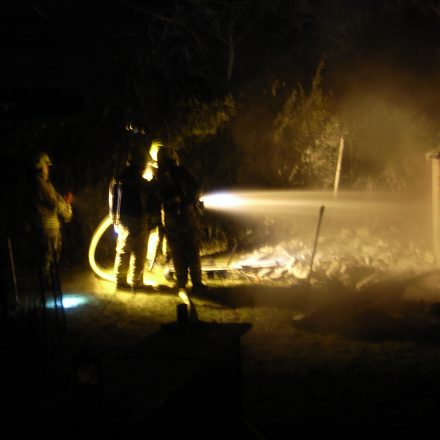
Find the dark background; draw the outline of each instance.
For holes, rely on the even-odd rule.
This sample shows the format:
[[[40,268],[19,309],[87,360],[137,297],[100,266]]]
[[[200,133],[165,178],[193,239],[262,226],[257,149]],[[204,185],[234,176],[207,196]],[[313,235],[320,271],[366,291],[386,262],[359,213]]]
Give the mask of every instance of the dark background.
[[[148,140],[158,138],[179,148],[182,158],[200,177],[206,190],[237,187],[330,188],[339,136],[345,135],[346,149],[340,184],[347,188],[364,189],[372,185],[403,189],[416,180],[425,154],[438,146],[440,4],[436,1],[284,1],[280,0],[194,1],[80,1],[6,1],[0,12],[0,39],[2,58],[0,86],[2,185],[2,236],[22,240],[26,207],[25,172],[32,151],[46,149],[53,159],[52,177],[60,192],[74,191],[75,219],[66,232],[76,244],[69,252],[72,265],[84,262],[91,234],[107,211],[107,186],[112,175],[124,164],[127,153],[126,123],[145,130]],[[314,156],[306,155],[314,144]]]

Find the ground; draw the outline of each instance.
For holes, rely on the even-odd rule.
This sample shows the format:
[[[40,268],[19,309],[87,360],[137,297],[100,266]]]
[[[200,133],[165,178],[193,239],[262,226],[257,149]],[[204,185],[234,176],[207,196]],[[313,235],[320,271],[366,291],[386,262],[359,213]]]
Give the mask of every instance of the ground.
[[[355,428],[359,433],[419,430],[435,427],[437,422],[437,403],[440,390],[440,275],[436,270],[409,276],[394,277],[361,290],[353,290],[338,282],[312,286],[301,283],[292,286],[258,285],[246,283],[228,283],[211,280],[211,288],[206,294],[192,298],[199,320],[208,323],[250,323],[253,327],[241,337],[243,378],[242,386],[244,419],[257,438],[275,439],[312,438],[319,433]],[[112,283],[97,278],[91,271],[85,270],[63,274],[63,294],[65,299],[83,297],[88,301],[81,306],[66,309],[66,334],[63,345],[72,351],[79,349],[103,360],[124,352],[160,329],[163,324],[176,321],[178,297],[165,286],[156,292],[114,293]],[[41,390],[37,383],[24,383],[8,390],[17,411],[24,402],[30,402]],[[52,387],[62,379],[60,370],[52,367],[41,378],[36,371],[29,372],[30,365],[21,365],[19,370],[45,385],[52,383]],[[54,365],[58,365],[57,355],[52,353]]]
[[[204,256],[204,267],[229,268],[225,271],[204,272],[205,281],[211,288],[205,293],[192,297],[195,322],[219,324],[249,323],[251,327],[241,338],[243,419],[251,438],[273,440],[296,438],[314,438],[318,435],[335,433],[340,437],[354,429],[356,438],[413,432],[419,438],[428,438],[429,431],[437,426],[437,403],[440,393],[440,273],[429,244],[412,240],[400,231],[381,226],[325,229],[319,239],[312,272],[310,264],[314,231],[300,240],[294,239],[222,256]],[[12,420],[71,380],[76,363],[83,357],[108,361],[126,352],[177,319],[177,306],[182,302],[170,288],[171,282],[164,277],[164,271],[160,264],[154,268],[154,280],[160,284],[159,288],[136,292],[115,292],[113,284],[96,276],[90,268],[63,268],[61,279],[65,318],[54,310],[48,310],[49,334],[45,340],[41,325],[41,316],[29,317],[14,311],[5,321],[2,344],[5,372],[2,376],[3,396]],[[81,303],[70,308],[70,300]]]

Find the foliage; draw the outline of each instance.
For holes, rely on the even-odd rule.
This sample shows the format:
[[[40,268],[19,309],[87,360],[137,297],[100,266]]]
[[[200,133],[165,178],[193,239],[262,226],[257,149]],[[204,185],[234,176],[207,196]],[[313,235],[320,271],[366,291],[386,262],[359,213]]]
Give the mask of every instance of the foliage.
[[[230,143],[228,126],[238,111],[238,102],[229,94],[222,99],[216,99],[209,101],[203,101],[193,96],[178,106],[180,114],[169,129],[165,141],[180,150],[181,161],[191,168],[199,177],[205,189],[215,187],[220,181],[222,185],[234,183],[234,163],[236,159],[236,153],[234,149],[234,145]]]
[[[335,112],[331,95],[326,95],[322,89],[322,71],[325,63],[321,62],[318,67],[312,81],[310,93],[307,95],[303,87],[299,85],[292,91],[285,101],[284,106],[275,119],[273,139],[276,146],[283,151],[284,155],[287,159],[283,166],[285,177],[290,185],[305,187],[329,188],[333,183],[338,154],[338,149],[342,133],[342,124]]]
[[[223,129],[230,120],[236,113],[236,108],[237,104],[231,95],[227,95],[222,99],[215,99],[209,102],[204,102],[193,96],[180,105],[182,125],[178,125],[173,128],[173,134],[171,142],[177,145],[185,145],[185,139],[197,138],[199,141],[217,135],[219,131]]]
[[[333,183],[335,169],[342,130],[342,124],[335,111],[331,94],[326,94],[322,88],[322,70],[325,63],[320,63],[315,73],[309,94],[300,83],[289,92],[280,93],[283,85],[273,80],[269,92],[258,108],[253,104],[249,105],[249,113],[242,115],[235,130],[237,142],[242,149],[244,158],[240,173],[244,178],[252,176],[254,184],[258,181],[263,185],[289,187],[310,187],[329,188]],[[261,124],[256,124],[257,119]]]

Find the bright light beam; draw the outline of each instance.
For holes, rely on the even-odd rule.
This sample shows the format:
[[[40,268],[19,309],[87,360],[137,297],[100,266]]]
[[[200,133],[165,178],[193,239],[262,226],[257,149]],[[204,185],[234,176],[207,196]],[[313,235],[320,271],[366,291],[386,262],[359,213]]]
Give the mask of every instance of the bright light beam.
[[[264,212],[270,209],[284,210],[294,207],[313,207],[319,203],[319,200],[299,198],[294,197],[295,193],[286,191],[236,191],[232,192],[220,192],[205,194],[201,198],[205,208],[210,210],[225,211],[233,211],[245,214],[246,213],[258,211]]]
[[[329,208],[339,211],[352,211],[385,209],[390,210],[406,204],[401,201],[392,193],[383,193],[369,194],[365,192],[345,191],[338,191],[338,199],[334,198],[334,192],[328,191],[270,190],[266,191],[257,190],[216,192],[203,195],[201,199],[206,209],[242,214],[264,214],[271,213],[278,214],[292,212],[302,212],[309,211],[324,205]]]
[[[242,206],[244,203],[243,199],[231,193],[211,193],[213,194],[208,194],[201,197],[201,200],[206,208],[209,209],[227,210]]]

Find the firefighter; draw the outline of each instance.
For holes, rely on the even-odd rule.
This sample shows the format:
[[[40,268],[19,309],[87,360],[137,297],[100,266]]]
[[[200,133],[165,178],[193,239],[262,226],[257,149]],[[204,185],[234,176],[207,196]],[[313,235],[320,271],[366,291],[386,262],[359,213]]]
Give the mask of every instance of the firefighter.
[[[200,206],[199,198],[201,194],[201,187],[199,181],[189,169],[179,164],[178,155],[173,148],[162,146],[157,153],[159,187],[164,211],[164,229],[176,276],[176,289],[183,300],[188,301],[186,286],[190,275],[193,293],[203,293],[207,287],[202,282],[202,275],[200,253],[201,230],[200,223]]]
[[[116,253],[114,267],[116,286],[116,291],[126,289],[139,290],[143,285],[143,277],[147,254],[150,232],[161,224],[161,207],[157,185],[155,180],[148,181],[143,176],[147,166],[147,151],[141,145],[137,145],[131,152],[127,165],[120,175],[111,181],[109,191],[110,214],[115,228],[118,234],[116,246]],[[133,266],[131,285],[128,283],[128,277],[131,257]]]
[[[30,169],[29,182],[30,202],[31,206],[30,215],[30,224],[34,240],[33,247],[38,264],[44,288],[46,288],[53,284],[53,267],[59,263],[62,247],[62,223],[67,223],[71,221],[72,217],[72,210],[71,203],[73,198],[72,193],[67,193],[64,197],[59,194],[53,185],[50,179],[50,168],[53,163],[46,152],[38,152],[33,159]]]

